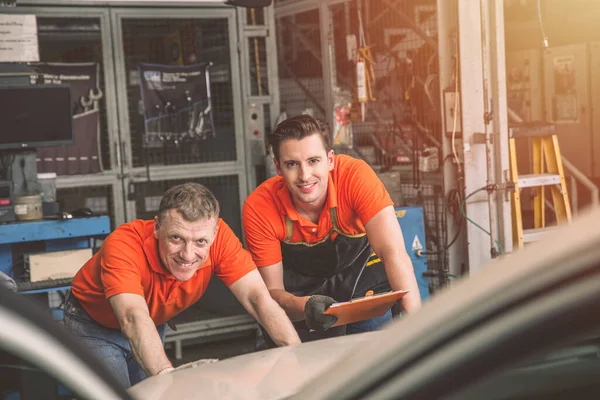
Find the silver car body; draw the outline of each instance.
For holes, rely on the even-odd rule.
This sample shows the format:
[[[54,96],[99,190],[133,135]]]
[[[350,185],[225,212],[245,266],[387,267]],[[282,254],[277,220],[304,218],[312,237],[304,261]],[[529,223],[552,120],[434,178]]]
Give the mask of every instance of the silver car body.
[[[192,370],[176,372],[167,377],[156,377],[140,383],[129,392],[136,396],[145,399],[191,398],[201,395],[212,398],[282,399],[296,392],[297,398],[330,399],[355,398],[357,393],[374,393],[392,382],[398,391],[386,393],[382,398],[398,398],[403,390],[410,391],[447,370],[479,346],[493,346],[495,341],[501,342],[520,326],[527,327],[528,322],[576,305],[580,298],[593,294],[593,280],[583,281],[576,291],[565,285],[580,274],[600,272],[600,211],[582,218],[564,230],[548,237],[544,242],[536,243],[521,251],[500,258],[487,267],[438,294],[419,312],[404,318],[382,332],[333,339],[241,356]],[[390,380],[390,376],[403,368],[410,365]],[[540,298],[531,299],[532,293],[540,293]],[[549,296],[542,296],[548,290],[556,290]]]
[[[257,400],[284,399],[298,392],[303,384],[321,375],[330,375],[332,364],[354,349],[362,347],[370,340],[375,340],[381,332],[373,332],[328,339],[257,352],[231,358],[214,363],[178,370],[173,373],[146,379],[129,390],[133,397],[146,400],[187,399],[238,399]]]
[[[500,367],[511,364],[559,342],[600,327],[600,210],[584,216],[565,229],[521,251],[503,257],[467,279],[462,279],[436,295],[421,310],[398,321],[383,331],[337,338],[249,354],[149,378],[130,389],[128,393],[137,399],[313,399],[446,398],[467,388],[467,396],[457,398],[501,398],[502,388],[511,389],[511,385],[498,380],[493,393],[468,395],[468,386],[477,386],[484,376],[496,373]],[[27,316],[0,293],[0,321],[5,328],[0,330],[0,349],[21,357],[90,399],[127,398],[117,387],[86,357],[80,357],[76,344],[51,332],[33,318]],[[552,375],[560,363],[547,363],[543,365],[553,378],[548,380],[524,379],[519,386],[528,393],[576,383],[587,376],[585,368],[572,368],[578,358],[569,356],[568,368]],[[594,370],[594,378],[600,368],[600,340],[591,343],[584,358]]]

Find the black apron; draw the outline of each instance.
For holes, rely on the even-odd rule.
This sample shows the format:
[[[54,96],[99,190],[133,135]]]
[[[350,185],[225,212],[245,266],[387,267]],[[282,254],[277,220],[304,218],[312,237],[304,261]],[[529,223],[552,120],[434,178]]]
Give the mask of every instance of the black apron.
[[[309,244],[302,242],[295,243],[291,241],[293,228],[293,222],[286,215],[286,238],[281,244],[283,268],[283,277],[285,290],[296,296],[325,295],[331,297],[338,302],[348,301],[354,298],[363,297],[369,289],[377,293],[391,290],[385,272],[384,266],[379,257],[374,254],[365,234],[350,235],[342,232],[337,225],[337,210],[334,206],[330,211],[332,229],[320,242]],[[297,321],[294,325],[302,341],[308,341],[341,335],[345,334],[345,326],[334,327],[324,332],[309,332],[304,321]],[[275,346],[263,329],[263,335],[268,346]],[[333,232],[338,232],[337,237],[332,242],[331,237]]]

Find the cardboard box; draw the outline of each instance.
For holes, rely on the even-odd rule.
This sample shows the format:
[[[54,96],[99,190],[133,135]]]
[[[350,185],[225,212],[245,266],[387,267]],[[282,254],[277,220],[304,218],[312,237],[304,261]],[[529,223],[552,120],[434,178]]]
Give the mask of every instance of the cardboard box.
[[[72,278],[76,273],[92,256],[92,248],[73,250],[33,254],[25,255],[25,262],[29,265],[30,282],[37,282],[51,279]]]

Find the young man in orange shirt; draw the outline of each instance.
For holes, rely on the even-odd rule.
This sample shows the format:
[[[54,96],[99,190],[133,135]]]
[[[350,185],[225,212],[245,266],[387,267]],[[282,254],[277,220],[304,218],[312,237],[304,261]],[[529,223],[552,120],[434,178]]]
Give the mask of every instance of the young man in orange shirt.
[[[329,329],[336,321],[335,317],[321,314],[333,303],[363,296],[371,289],[376,293],[388,290],[410,290],[399,304],[403,312],[413,312],[421,307],[419,291],[410,258],[406,252],[401,231],[390,196],[370,166],[363,161],[344,155],[333,155],[328,125],[305,114],[287,119],[278,125],[269,138],[278,175],[261,184],[246,200],[243,209],[243,224],[247,246],[272,296],[289,315],[303,342],[337,335],[375,330],[391,320],[391,311],[382,317],[345,326]]]
[[[72,288],[66,299],[64,322],[67,327],[108,364],[126,388],[149,376],[162,374],[174,370],[163,349],[164,332],[166,322],[197,301],[205,291],[213,273],[222,279],[245,309],[267,330],[279,346],[299,343],[299,338],[284,312],[271,297],[248,252],[243,249],[239,240],[225,222],[219,218],[219,205],[212,193],[201,184],[187,183],[170,188],[163,196],[155,220],[137,220],[122,225],[109,235],[98,252],[80,270],[73,279]]]

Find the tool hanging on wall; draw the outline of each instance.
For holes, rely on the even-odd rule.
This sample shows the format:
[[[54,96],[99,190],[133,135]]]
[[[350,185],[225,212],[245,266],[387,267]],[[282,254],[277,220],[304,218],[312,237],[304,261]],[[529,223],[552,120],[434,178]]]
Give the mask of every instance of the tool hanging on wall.
[[[209,70],[213,63],[178,66],[142,63],[138,64],[138,73],[142,82],[141,89],[142,104],[145,129],[144,146],[155,148],[164,147],[168,145],[179,146],[184,142],[196,140],[206,140],[210,138],[215,138],[216,133],[213,116],[210,74]],[[90,93],[90,98],[96,102],[100,94]]]
[[[92,89],[89,90],[88,97],[82,96],[80,98],[80,104],[83,108],[84,112],[86,112],[99,109],[99,100],[103,97],[103,93],[100,88],[96,88],[97,93]]]
[[[357,88],[358,100],[361,106],[361,117],[362,121],[365,121],[366,113],[366,106],[369,101],[375,101],[376,99],[373,95],[373,87],[375,84],[374,61],[371,54],[371,47],[366,44],[362,20],[361,11],[358,12],[359,28],[359,40],[360,46],[357,51],[356,58]]]

